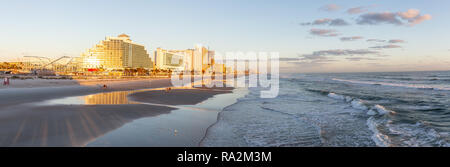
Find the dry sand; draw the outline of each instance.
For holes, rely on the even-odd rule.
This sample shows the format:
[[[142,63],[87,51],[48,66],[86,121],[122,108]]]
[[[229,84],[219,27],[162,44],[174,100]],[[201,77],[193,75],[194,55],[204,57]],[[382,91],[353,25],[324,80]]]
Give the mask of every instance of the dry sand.
[[[10,85],[8,86],[0,85],[0,89],[22,88],[30,88],[51,87],[76,86],[80,85],[85,86],[93,86],[107,84],[117,84],[131,82],[138,82],[154,80],[167,80],[167,78],[152,78],[150,79],[82,79],[78,80],[62,79],[23,79],[25,80],[19,79],[11,79],[10,81]]]

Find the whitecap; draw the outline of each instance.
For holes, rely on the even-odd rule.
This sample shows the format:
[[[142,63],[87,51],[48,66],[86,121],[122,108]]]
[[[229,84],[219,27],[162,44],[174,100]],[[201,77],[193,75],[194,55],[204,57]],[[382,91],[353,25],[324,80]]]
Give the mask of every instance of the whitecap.
[[[368,111],[367,114],[367,115],[374,116],[372,115],[377,115],[378,113],[372,109]]]
[[[375,105],[373,109],[377,111],[378,113],[378,114],[382,115],[389,114],[395,114],[395,112],[391,110],[386,109],[384,106],[380,105],[376,104],[378,105]]]
[[[388,136],[381,133],[378,129],[378,124],[375,119],[374,117],[370,117],[367,121],[367,125],[372,132],[373,132],[372,139],[375,142],[377,146],[382,147],[386,147],[390,146],[390,140]]]
[[[329,93],[328,96],[328,97],[339,100],[345,100],[346,98],[344,96],[333,93]]]
[[[368,107],[364,104],[362,100],[356,99],[355,99],[351,102],[351,106],[356,109],[363,110],[368,110]]]
[[[412,84],[394,83],[382,82],[366,81],[350,80],[334,78],[332,80],[336,81],[353,83],[356,84],[377,85],[388,86],[398,87],[409,88],[413,88],[425,90],[447,91],[450,90],[450,89],[448,86],[436,85],[418,84]]]

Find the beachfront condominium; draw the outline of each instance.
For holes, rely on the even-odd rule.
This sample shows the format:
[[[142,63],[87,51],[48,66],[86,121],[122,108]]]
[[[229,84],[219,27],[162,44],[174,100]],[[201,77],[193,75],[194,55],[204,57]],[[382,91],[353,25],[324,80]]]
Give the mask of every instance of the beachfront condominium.
[[[139,68],[148,69],[153,69],[153,64],[149,55],[147,51],[143,45],[135,43],[131,40],[129,36],[125,34],[122,34],[117,37],[108,37],[92,48],[81,54],[82,62],[82,67],[85,69],[97,69],[112,70],[135,69]]]
[[[214,64],[214,51],[210,51],[207,48],[200,45],[196,45],[194,49],[178,50],[168,50],[160,48],[157,48],[154,54],[155,58],[155,66],[156,68],[164,70],[197,72],[197,73],[206,71],[209,68]]]

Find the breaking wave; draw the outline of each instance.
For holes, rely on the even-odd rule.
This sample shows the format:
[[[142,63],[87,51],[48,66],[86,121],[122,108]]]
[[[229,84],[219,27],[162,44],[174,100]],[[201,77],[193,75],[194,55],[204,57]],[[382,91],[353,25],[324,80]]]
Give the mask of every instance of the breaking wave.
[[[450,87],[447,87],[443,85],[436,85],[418,84],[413,84],[395,83],[384,82],[368,81],[351,80],[345,79],[333,78],[332,80],[336,81],[353,83],[356,84],[377,85],[388,86],[398,87],[409,88],[423,89],[428,90],[442,90],[449,91],[450,89]]]
[[[337,93],[330,92],[327,96],[336,100],[348,103],[353,108],[366,112],[369,117],[367,120],[367,125],[369,129],[373,132],[372,139],[376,144],[376,145],[381,147],[400,146],[435,146],[446,147],[450,146],[449,142],[444,139],[449,135],[446,133],[440,133],[433,129],[428,127],[422,123],[410,124],[403,123],[399,124],[393,124],[391,118],[390,120],[389,115],[395,115],[396,112],[385,107],[379,104],[372,105],[360,99],[348,96],[336,94]],[[401,136],[402,142],[400,143],[397,141],[393,143],[392,138],[390,138],[388,134]]]

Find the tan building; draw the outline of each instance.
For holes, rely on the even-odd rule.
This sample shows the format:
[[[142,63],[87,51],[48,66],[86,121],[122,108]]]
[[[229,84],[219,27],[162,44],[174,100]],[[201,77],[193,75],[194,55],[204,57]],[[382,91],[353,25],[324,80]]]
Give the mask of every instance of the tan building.
[[[176,71],[189,71],[200,72],[204,71],[209,68],[214,64],[214,51],[210,51],[205,47],[201,46],[197,46],[193,49],[179,50],[167,50],[159,48],[155,51],[155,67],[159,69],[169,70]]]
[[[134,69],[140,68],[149,69],[153,68],[153,64],[149,55],[147,51],[143,45],[135,43],[131,41],[129,36],[125,34],[122,34],[117,37],[108,37],[81,55],[82,61],[82,67],[85,69],[99,69],[112,70],[125,69],[129,68]]]

